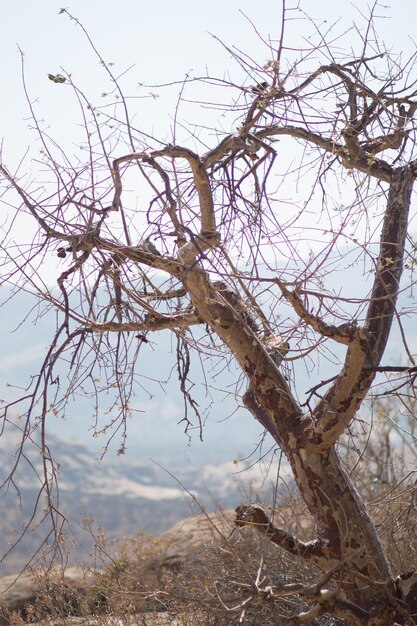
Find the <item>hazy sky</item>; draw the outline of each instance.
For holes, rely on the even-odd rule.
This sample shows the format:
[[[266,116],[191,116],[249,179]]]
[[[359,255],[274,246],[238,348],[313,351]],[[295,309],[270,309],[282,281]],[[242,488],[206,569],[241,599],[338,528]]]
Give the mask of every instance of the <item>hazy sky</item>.
[[[61,68],[72,74],[74,80],[96,103],[100,103],[100,95],[107,87],[106,77],[80,29],[64,14],[58,15],[63,5],[84,24],[103,58],[112,64],[116,75],[131,67],[124,79],[125,92],[136,97],[148,94],[148,89],[137,89],[137,83],[151,84],[183,79],[187,73],[202,75],[207,72],[221,77],[230,71],[236,75],[237,68],[230,60],[230,54],[210,35],[215,35],[230,47],[235,46],[262,63],[268,59],[267,49],[254,32],[250,19],[265,40],[278,38],[281,25],[281,0],[212,0],[208,3],[199,3],[189,0],[146,2],[139,0],[122,0],[117,6],[109,0],[74,0],[67,5],[54,0],[41,2],[13,1],[2,5],[2,35],[0,39],[1,59],[2,126],[0,133],[4,138],[4,154],[8,162],[21,156],[30,140],[24,119],[28,117],[28,108],[23,93],[21,75],[21,61],[17,46],[24,52],[27,87],[39,116],[49,121],[60,136],[73,134],[76,120],[70,107],[71,98],[66,98],[64,103],[62,90],[48,80],[47,74],[59,72]],[[377,23],[381,38],[399,51],[414,49],[411,40],[417,15],[417,6],[414,0],[395,0],[390,8],[385,4],[375,11],[381,16]],[[307,13],[316,19],[322,31],[338,20],[335,34],[347,29],[354,18],[360,23],[359,9],[367,14],[366,3],[360,3],[358,8],[347,2],[331,2],[327,0],[306,0],[299,5]],[[156,128],[165,128],[169,123],[164,98],[158,100],[130,102],[133,111],[137,111],[136,124],[152,122]],[[292,20],[303,16],[300,10],[289,11],[287,46],[296,45],[315,31],[307,20]],[[297,6],[296,2],[288,0],[287,8]]]
[[[188,74],[195,75],[239,76],[239,70],[231,61],[229,53],[212,35],[231,47],[235,46],[263,64],[268,58],[268,51],[254,31],[251,20],[265,40],[278,38],[281,26],[281,1],[264,0],[212,0],[208,3],[185,0],[152,2],[139,0],[122,0],[117,5],[109,0],[73,0],[68,5],[52,0],[37,2],[15,0],[2,5],[2,34],[0,38],[2,111],[0,134],[3,138],[3,159],[13,170],[29,145],[34,156],[38,148],[34,134],[30,131],[29,112],[22,85],[20,47],[24,54],[26,83],[30,98],[40,118],[51,124],[51,133],[70,148],[80,120],[73,99],[64,98],[62,88],[48,80],[48,73],[69,72],[79,87],[97,104],[105,102],[101,95],[108,87],[106,76],[79,27],[58,10],[63,6],[82,22],[105,61],[114,63],[113,70],[117,76],[130,68],[122,80],[128,94],[135,125],[153,129],[168,140],[172,124],[173,106],[179,87],[167,92],[156,100],[150,97],[153,88],[137,86],[181,80]],[[416,49],[412,39],[417,17],[416,0],[396,0],[391,7],[381,5],[375,12],[382,17],[377,23],[381,36],[389,47],[409,55]],[[335,32],[342,32],[349,27],[354,16],[360,22],[360,10],[349,3],[324,0],[305,0],[299,6],[316,19],[322,30],[340,20]],[[22,373],[43,349],[38,341],[32,350],[18,334],[5,339],[7,346],[14,345],[13,363]],[[155,435],[151,406],[150,416],[132,426],[132,436],[141,442],[141,451],[152,456],[152,439]],[[288,46],[296,45],[314,31],[312,24],[305,21],[290,21]],[[247,440],[246,452],[250,451],[252,441],[261,431],[247,416],[244,428],[238,427],[239,443]],[[224,437],[232,437],[236,427],[235,423],[227,430],[208,431],[209,444],[215,446],[218,437],[225,443]],[[197,106],[192,109],[185,108],[184,115],[202,125],[210,114]],[[154,412],[164,414],[174,410],[170,398],[156,399]],[[186,450],[186,439],[177,431],[168,426],[165,434],[182,444]],[[0,383],[4,384],[8,375],[3,366]],[[302,12],[295,10],[288,17],[302,17]],[[30,166],[27,160],[21,169],[26,172]],[[363,2],[359,9],[367,14],[368,10]],[[288,8],[297,6],[295,2],[287,2]],[[62,432],[72,431],[69,424]],[[201,99],[211,99],[205,92]],[[356,38],[352,31],[352,44]]]

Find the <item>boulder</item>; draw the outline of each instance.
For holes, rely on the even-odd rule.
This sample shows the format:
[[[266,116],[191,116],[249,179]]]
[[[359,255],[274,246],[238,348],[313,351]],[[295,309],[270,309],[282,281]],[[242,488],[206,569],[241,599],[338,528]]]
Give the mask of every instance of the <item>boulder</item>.
[[[212,513],[200,513],[176,523],[172,528],[159,535],[157,543],[161,567],[179,564],[189,558],[194,558],[196,552],[204,546],[216,544],[224,544],[234,528],[235,511],[223,511]]]

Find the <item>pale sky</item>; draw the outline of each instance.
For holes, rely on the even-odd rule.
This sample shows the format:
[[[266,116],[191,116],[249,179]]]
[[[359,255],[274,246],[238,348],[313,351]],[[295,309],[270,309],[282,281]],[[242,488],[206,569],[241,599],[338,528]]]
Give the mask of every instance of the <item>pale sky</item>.
[[[123,0],[117,4],[109,0],[72,0],[68,4],[52,0],[37,1],[16,0],[2,5],[2,33],[0,38],[2,111],[0,134],[3,139],[3,161],[13,170],[29,146],[35,157],[38,145],[29,129],[29,113],[22,86],[20,48],[24,52],[26,84],[37,115],[51,127],[51,134],[70,150],[78,131],[80,120],[73,98],[64,97],[66,85],[57,85],[48,80],[48,73],[68,72],[79,87],[97,104],[103,104],[102,93],[108,89],[106,76],[80,29],[65,14],[58,15],[63,6],[81,21],[104,59],[114,64],[113,71],[117,75],[130,68],[121,82],[130,98],[129,102],[136,126],[150,130],[169,142],[174,105],[180,86],[165,90],[157,100],[149,97],[152,88],[137,86],[183,80],[187,74],[195,75],[230,76],[239,81],[239,68],[230,60],[230,54],[210,35],[215,35],[230,47],[235,46],[257,60],[261,65],[268,60],[268,48],[259,40],[249,20],[253,22],[265,41],[278,39],[281,25],[281,2],[277,0],[212,0],[208,4],[191,0],[161,0],[154,2],[139,0]],[[410,56],[416,48],[412,40],[417,19],[417,5],[415,0],[395,0],[390,7],[381,5],[376,12],[383,17],[377,23],[381,39],[385,40],[388,47]],[[299,5],[311,16],[317,19],[323,31],[339,19],[335,32],[340,33],[347,29],[355,16],[360,21],[359,10],[349,3],[324,0],[306,0]],[[310,22],[306,21],[289,21],[290,36],[286,44],[296,46],[314,30]],[[187,121],[203,125],[211,114],[197,105],[181,111]],[[33,368],[33,354],[25,344],[12,356],[23,369],[26,359]],[[248,452],[255,432],[259,432],[247,416]],[[145,432],[137,422],[131,433],[140,438]],[[300,17],[302,12],[294,10],[289,17]],[[27,160],[22,167],[22,172],[31,169]],[[167,401],[163,398],[159,409],[163,411]],[[367,14],[366,4],[362,3],[359,9]],[[185,442],[178,427],[178,441]],[[2,385],[7,373],[0,371]],[[210,100],[206,90],[201,99]],[[296,6],[297,2],[287,2],[287,7]],[[16,334],[15,345],[20,343]]]
[[[260,41],[248,20],[252,21],[264,39],[277,40],[280,30],[281,0],[212,0],[208,3],[198,3],[191,0],[161,0],[154,2],[139,0],[125,0],[116,5],[109,0],[74,0],[68,4],[53,0],[38,2],[15,0],[2,6],[2,34],[0,38],[2,110],[2,124],[0,136],[4,136],[4,153],[8,162],[21,156],[30,140],[24,120],[29,115],[22,88],[20,55],[17,46],[24,52],[27,87],[40,117],[48,121],[61,137],[71,137],[77,120],[69,104],[72,99],[66,98],[64,104],[62,91],[47,79],[47,73],[58,73],[61,68],[72,74],[74,81],[96,103],[100,103],[100,95],[108,87],[106,77],[80,29],[65,14],[59,15],[60,8],[65,7],[83,23],[103,58],[111,63],[116,74],[121,73],[133,65],[122,83],[131,97],[148,95],[149,89],[137,89],[137,83],[151,84],[183,79],[187,73],[202,75],[207,72],[221,77],[229,72],[238,77],[238,70],[227,51],[210,35],[215,35],[230,47],[236,46],[261,64],[268,59],[267,49]],[[411,39],[417,14],[417,6],[414,0],[396,0],[391,7],[383,6],[376,11],[382,18],[377,22],[381,38],[400,52],[413,50]],[[324,0],[304,0],[300,5],[304,11],[317,19],[323,31],[339,19],[335,32],[343,32],[355,17],[360,21],[359,10],[349,3]],[[133,112],[137,112],[136,123],[160,129],[168,129],[171,112],[162,95],[158,102],[140,100],[130,103]],[[312,24],[300,20],[288,22],[288,45],[298,46],[302,37],[313,33]],[[291,18],[302,17],[301,11],[294,10],[287,13]],[[286,7],[296,6],[297,2],[289,0]],[[362,3],[359,9],[367,13],[366,4]]]

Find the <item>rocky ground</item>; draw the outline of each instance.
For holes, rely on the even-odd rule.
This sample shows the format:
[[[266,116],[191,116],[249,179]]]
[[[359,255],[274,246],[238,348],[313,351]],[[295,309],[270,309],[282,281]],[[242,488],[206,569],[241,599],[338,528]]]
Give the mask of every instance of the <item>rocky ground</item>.
[[[69,608],[68,613],[76,606],[75,598],[99,588],[105,572],[74,567],[55,567],[48,572],[42,571],[23,572],[19,574],[6,576],[0,579],[0,626],[14,626],[20,623],[29,623],[33,625],[63,626],[77,624],[88,626],[140,626],[184,625],[183,621],[179,621],[165,611],[142,612],[136,621],[121,619],[103,615],[87,617],[66,616],[57,620],[51,619],[39,622],[30,621],[31,612],[39,597],[52,596],[56,589],[60,588],[60,594]],[[152,548],[148,552],[149,566],[154,571],[166,568],[171,569],[189,559],[193,559],[201,547],[226,541],[233,528],[234,511],[208,514],[202,513],[178,522],[169,530],[154,538],[148,538]],[[129,544],[127,544],[127,553],[129,552]],[[135,558],[132,552],[131,559]],[[129,555],[125,553],[124,558]]]

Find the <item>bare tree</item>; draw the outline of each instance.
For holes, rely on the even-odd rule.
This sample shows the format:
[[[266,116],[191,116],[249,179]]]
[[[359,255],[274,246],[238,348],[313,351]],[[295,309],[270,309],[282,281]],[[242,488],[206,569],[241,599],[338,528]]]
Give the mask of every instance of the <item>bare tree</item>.
[[[415,57],[405,60],[390,54],[377,42],[372,11],[364,29],[354,27],[348,37],[356,37],[357,51],[346,57],[344,39],[316,31],[318,44],[287,48],[286,29],[291,16],[284,3],[281,32],[276,46],[265,40],[268,61],[260,65],[245,52],[227,48],[237,64],[240,82],[206,76],[183,81],[178,104],[191,100],[196,83],[211,99],[195,105],[222,112],[230,131],[206,130],[183,146],[176,138],[182,132],[176,108],[173,143],[161,142],[132,125],[127,100],[109,65],[102,63],[113,84],[114,107],[95,108],[68,75],[49,75],[66,97],[70,88],[80,104],[86,131],[87,160],[74,159],[48,138],[27,96],[42,145],[43,165],[51,172],[45,183],[31,183],[2,164],[0,170],[11,207],[33,218],[37,230],[31,246],[10,250],[12,227],[4,239],[3,277],[12,284],[24,284],[57,312],[58,326],[45,360],[26,395],[26,435],[52,411],[60,412],[73,390],[89,388],[98,401],[101,393],[117,390],[111,421],[124,428],[135,383],[135,364],[155,331],[169,330],[177,336],[177,365],[181,388],[188,407],[199,420],[198,410],[187,383],[192,351],[220,360],[234,359],[243,374],[238,383],[244,405],[287,456],[300,492],[318,526],[317,538],[307,543],[274,526],[261,506],[243,505],[237,509],[237,526],[253,525],[279,546],[318,567],[324,574],[315,587],[270,588],[271,597],[298,592],[309,600],[312,610],[297,616],[303,624],[326,611],[355,624],[417,623],[411,598],[416,575],[396,581],[370,515],[345,470],[336,446],[340,437],[354,427],[359,408],[375,383],[389,385],[383,370],[397,370],[403,378],[392,383],[395,391],[413,395],[416,363],[401,319],[411,309],[398,306],[399,295],[410,293],[414,283],[415,245],[409,232],[412,191],[417,172],[414,117],[417,109]],[[385,368],[382,360],[394,320],[399,326],[408,362]],[[311,377],[326,360],[335,372],[327,381],[314,380],[304,403],[297,382],[302,362]],[[62,259],[56,287],[50,287],[42,267],[50,267],[52,257]],[[234,95],[226,104],[213,100],[214,90]],[[124,188],[138,189],[138,208],[130,209],[133,194]],[[55,372],[66,363],[67,385]],[[4,407],[3,419],[7,420],[16,401]],[[49,463],[47,440],[43,438],[42,452]],[[408,273],[400,284],[405,265]]]

